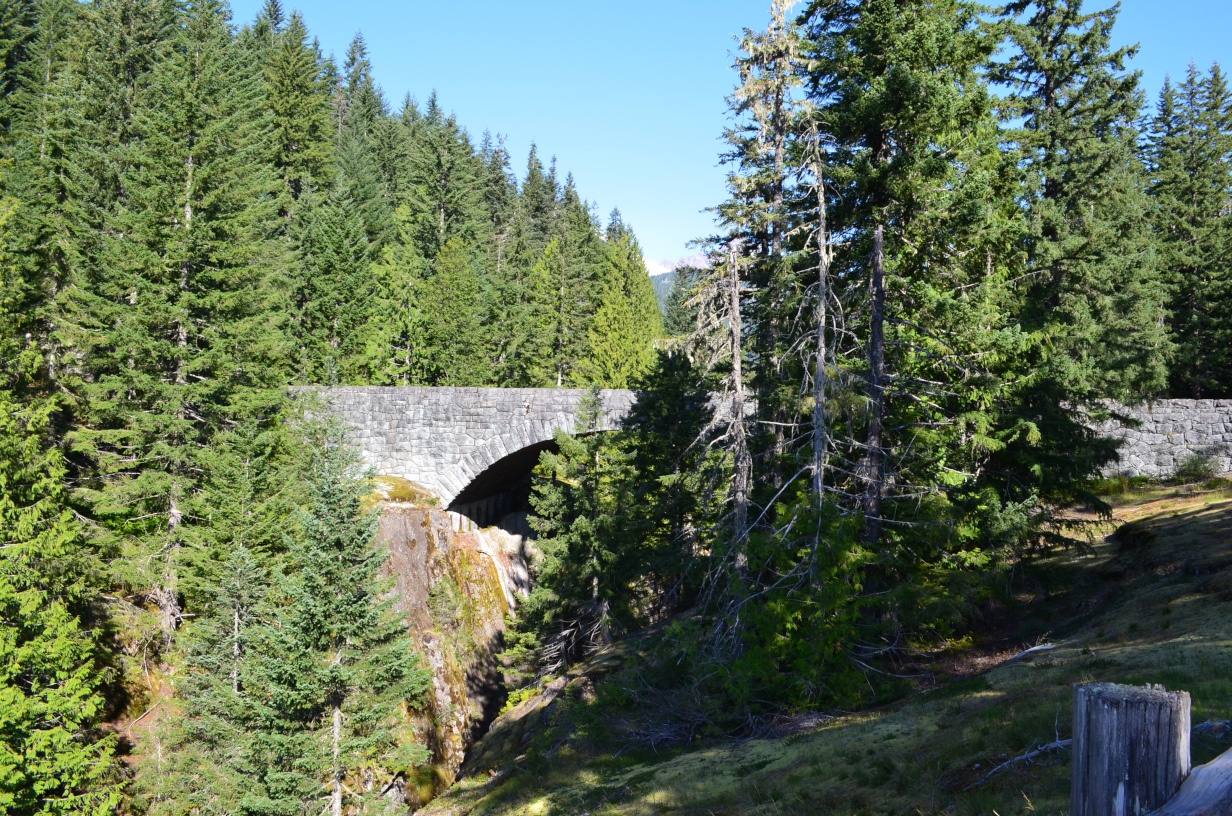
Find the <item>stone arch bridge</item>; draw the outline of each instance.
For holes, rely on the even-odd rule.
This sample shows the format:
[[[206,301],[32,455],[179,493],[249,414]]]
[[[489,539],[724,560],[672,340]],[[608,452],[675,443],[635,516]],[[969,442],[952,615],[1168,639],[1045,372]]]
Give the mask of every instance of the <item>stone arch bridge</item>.
[[[544,389],[367,386],[361,387],[293,387],[292,394],[317,395],[348,427],[364,461],[381,475],[405,478],[437,494],[446,508],[482,526],[494,523],[508,513],[525,508],[530,473],[544,450],[553,449],[556,430],[574,432],[577,408],[590,391],[578,389]],[[635,402],[633,391],[608,389],[600,392],[601,408],[597,430],[614,430]]]
[[[589,392],[581,389],[535,389],[424,387],[292,387],[292,394],[316,394],[349,428],[365,462],[382,475],[405,478],[435,493],[459,518],[486,526],[498,521],[507,514],[527,507],[531,472],[543,450],[553,449],[556,430],[574,431],[577,408]],[[1173,400],[1160,400],[1133,408],[1112,404],[1125,421],[1110,421],[1094,427],[1097,433],[1122,441],[1119,461],[1106,467],[1106,475],[1168,477],[1186,457],[1196,455],[1210,459],[1217,470],[1232,471],[1232,400]],[[634,391],[603,389],[597,430],[614,430],[636,401]]]

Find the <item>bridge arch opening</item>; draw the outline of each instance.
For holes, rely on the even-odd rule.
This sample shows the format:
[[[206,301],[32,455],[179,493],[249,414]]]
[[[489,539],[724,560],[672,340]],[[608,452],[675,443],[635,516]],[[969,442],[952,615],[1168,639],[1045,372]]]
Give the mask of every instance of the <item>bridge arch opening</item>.
[[[554,440],[549,439],[528,445],[498,459],[475,475],[450,503],[448,509],[468,518],[478,525],[486,527],[500,523],[510,514],[529,512],[533,471],[544,451],[558,452],[559,448]],[[529,528],[510,532],[530,533]]]

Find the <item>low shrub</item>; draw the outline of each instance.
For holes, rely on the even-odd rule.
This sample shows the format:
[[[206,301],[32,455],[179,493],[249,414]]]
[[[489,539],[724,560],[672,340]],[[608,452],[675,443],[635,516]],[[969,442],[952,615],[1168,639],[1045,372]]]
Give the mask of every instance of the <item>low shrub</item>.
[[[1210,457],[1197,454],[1190,454],[1181,461],[1172,477],[1172,482],[1179,485],[1203,483],[1214,479],[1218,471],[1218,467],[1215,461]]]

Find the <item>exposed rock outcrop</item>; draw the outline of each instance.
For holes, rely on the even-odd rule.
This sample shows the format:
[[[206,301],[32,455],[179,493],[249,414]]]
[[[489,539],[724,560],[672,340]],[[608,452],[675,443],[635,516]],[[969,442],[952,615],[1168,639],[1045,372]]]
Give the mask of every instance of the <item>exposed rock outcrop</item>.
[[[406,615],[411,634],[432,672],[435,683],[423,710],[413,716],[417,737],[432,751],[432,765],[403,783],[402,797],[413,807],[421,806],[452,783],[468,747],[484,732],[506,700],[497,656],[501,650],[506,618],[526,592],[528,583],[524,536],[519,533],[525,517],[511,516],[501,527],[460,531],[457,515],[431,506],[426,502],[383,501],[379,537],[389,554],[383,571],[394,580],[397,609]]]

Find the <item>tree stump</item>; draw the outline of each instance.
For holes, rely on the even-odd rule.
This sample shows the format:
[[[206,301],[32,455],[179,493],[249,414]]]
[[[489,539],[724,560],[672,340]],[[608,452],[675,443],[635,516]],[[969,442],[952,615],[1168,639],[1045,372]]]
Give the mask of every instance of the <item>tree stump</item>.
[[[1087,683],[1074,686],[1071,816],[1140,816],[1164,805],[1178,790],[1190,771],[1190,695],[1186,692],[1168,692],[1161,686],[1136,687],[1104,683]]]

